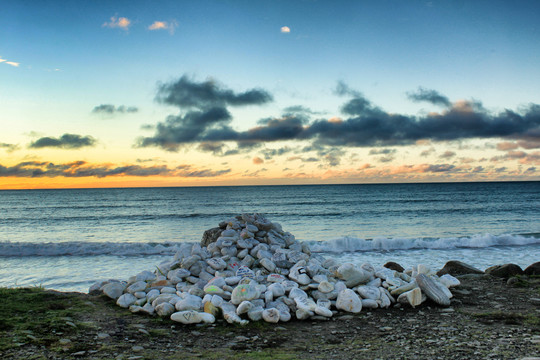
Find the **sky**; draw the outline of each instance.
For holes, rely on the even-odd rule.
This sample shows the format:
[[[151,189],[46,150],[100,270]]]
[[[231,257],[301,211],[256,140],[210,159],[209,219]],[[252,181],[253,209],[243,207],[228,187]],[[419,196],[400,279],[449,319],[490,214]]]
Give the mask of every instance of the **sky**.
[[[540,33],[538,1],[294,1],[26,1],[3,2],[0,21],[0,189],[305,184],[540,180]]]

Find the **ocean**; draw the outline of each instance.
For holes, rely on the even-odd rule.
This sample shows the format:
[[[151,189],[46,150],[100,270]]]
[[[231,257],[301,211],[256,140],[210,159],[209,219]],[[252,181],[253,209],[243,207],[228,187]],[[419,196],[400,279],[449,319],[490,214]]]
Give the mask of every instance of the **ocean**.
[[[460,260],[482,269],[498,264],[513,262],[524,268],[540,259],[540,182],[493,182],[479,183],[262,186],[34,190],[0,190],[0,287],[39,286],[57,290],[86,292],[92,283],[105,279],[125,279],[144,270],[154,270],[156,265],[172,257],[183,242],[200,242],[204,231],[231,217],[244,213],[261,213],[300,240],[309,242],[312,250],[342,262],[365,263],[381,266],[388,261],[396,261],[406,268],[421,263],[438,270],[449,260]]]

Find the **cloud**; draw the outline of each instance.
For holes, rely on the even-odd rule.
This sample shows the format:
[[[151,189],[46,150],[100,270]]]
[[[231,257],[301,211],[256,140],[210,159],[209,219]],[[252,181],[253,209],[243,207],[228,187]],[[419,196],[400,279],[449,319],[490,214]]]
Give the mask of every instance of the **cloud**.
[[[164,122],[157,123],[155,135],[151,137],[142,137],[137,140],[136,147],[157,146],[169,151],[178,151],[179,147],[184,144],[198,142],[219,142],[225,140],[238,139],[237,133],[227,125],[233,119],[227,108],[229,106],[235,107],[266,104],[274,99],[267,91],[260,89],[253,89],[240,93],[236,93],[213,80],[207,80],[203,82],[197,82],[184,75],[176,82],[161,84],[158,89],[156,100],[164,104],[176,106],[185,112],[178,115],[169,115]]]
[[[432,104],[446,107],[450,107],[452,105],[449,99],[445,96],[434,90],[427,89],[420,87],[414,92],[408,92],[407,97],[411,100],[415,102],[428,102]]]
[[[210,79],[203,82],[197,82],[185,75],[175,82],[163,84],[159,85],[158,92],[156,98],[159,102],[170,105],[177,106],[181,108],[191,108],[206,109],[219,107],[232,106],[261,105],[269,102],[273,100],[272,96],[264,90],[260,89],[253,89],[240,93],[236,93],[220,84],[217,81]]]
[[[130,26],[131,26],[131,20],[125,17],[119,17],[113,16],[110,18],[110,22],[105,22],[102,26],[102,27],[115,28],[119,28],[125,31],[128,31]]]
[[[283,114],[288,115],[297,114],[314,115],[318,115],[323,114],[323,112],[319,112],[311,110],[311,109],[301,105],[292,105],[294,106],[290,106],[283,109]]]
[[[175,30],[178,26],[178,24],[176,20],[172,20],[168,22],[166,21],[153,21],[155,22],[148,26],[148,30],[154,31],[157,30],[168,30],[171,35],[173,35],[175,31]]]
[[[0,143],[0,148],[2,148],[6,149],[6,152],[10,153],[19,149],[20,148],[19,145],[16,144]]]
[[[444,159],[449,159],[457,155],[456,154],[456,153],[452,151],[447,150],[442,154],[439,157],[439,158]]]
[[[0,55],[0,63],[4,63],[11,66],[15,67],[19,67],[20,63],[19,62],[9,61],[5,59],[3,59]]]
[[[290,33],[291,31],[289,27],[287,26],[282,26],[280,30],[282,34],[283,33]]]
[[[121,114],[126,113],[134,113],[138,112],[139,108],[132,106],[127,106],[121,105],[117,107],[115,105],[109,104],[103,104],[96,106],[90,111],[94,114],[113,115],[119,113]]]
[[[255,89],[238,94],[213,81],[196,82],[184,76],[176,82],[161,85],[156,98],[160,102],[178,107],[185,112],[178,115],[171,115],[163,122],[157,124],[154,136],[138,139],[137,147],[156,146],[176,152],[184,144],[206,142],[235,142],[243,148],[257,146],[265,142],[296,140],[307,140],[320,147],[379,147],[416,144],[428,141],[453,141],[474,138],[504,138],[508,140],[526,141],[528,147],[540,143],[540,105],[532,104],[517,112],[508,109],[499,113],[492,113],[483,108],[481,102],[457,101],[441,112],[418,116],[389,113],[374,105],[360,93],[339,81],[334,94],[351,98],[341,106],[344,118],[314,119],[305,111],[287,113],[280,117],[262,118],[255,127],[244,131],[237,131],[230,126],[232,116],[227,109],[228,106],[262,105],[272,101],[272,96],[264,90]],[[422,155],[429,155],[429,150]]]
[[[382,149],[372,149],[369,151],[369,155],[378,155],[382,154],[383,155],[387,155],[396,153],[397,150],[395,149],[391,149],[386,148]]]
[[[64,134],[58,138],[48,137],[43,137],[29,144],[29,148],[43,148],[48,147],[68,149],[77,149],[88,146],[94,146],[97,142],[97,140],[90,136],[84,136],[73,134]]]
[[[7,167],[0,164],[0,177],[66,177],[70,178],[81,177],[96,177],[101,178],[115,176],[134,176],[141,177],[156,176],[179,177],[217,177],[229,173],[230,169],[217,170],[201,169],[197,169],[190,165],[183,165],[170,169],[166,166],[156,166],[146,167],[138,165],[134,165],[116,166],[108,164],[95,165],[89,164],[84,161],[78,161],[62,164],[56,164],[49,162],[28,161],[30,162],[22,162],[14,166]]]
[[[521,164],[531,164],[540,165],[540,151],[537,151],[530,153],[518,150],[509,150],[505,155],[492,157],[489,161],[496,162],[511,160],[517,160]]]
[[[259,164],[263,164],[264,162],[264,160],[262,158],[258,157],[254,157],[252,160],[253,163],[258,165]]]

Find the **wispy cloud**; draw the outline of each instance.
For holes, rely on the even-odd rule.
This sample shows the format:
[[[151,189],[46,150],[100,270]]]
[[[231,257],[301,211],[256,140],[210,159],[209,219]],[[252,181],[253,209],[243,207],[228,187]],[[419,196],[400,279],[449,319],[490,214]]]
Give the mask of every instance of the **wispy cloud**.
[[[169,168],[166,166],[152,166],[148,167],[137,165],[127,165],[119,166],[108,164],[89,164],[84,161],[78,161],[61,164],[55,164],[51,162],[28,161],[9,167],[0,164],[0,177],[24,177],[28,178],[45,177],[65,177],[69,178],[82,177],[94,177],[101,178],[115,176],[134,176],[138,177],[159,176],[192,178],[213,177],[224,175],[230,172],[230,169],[217,170],[203,169],[196,168],[191,165],[182,165],[175,168]]]
[[[19,62],[9,61],[5,59],[3,59],[0,55],[0,63],[4,63],[11,66],[15,67],[19,67],[20,63]]]
[[[42,137],[35,141],[30,143],[29,148],[36,148],[34,149],[50,147],[52,148],[71,149],[78,149],[83,147],[92,146],[96,146],[97,140],[90,136],[83,136],[75,134],[64,134],[58,138],[50,137]]]
[[[96,106],[90,111],[94,114],[111,115],[118,114],[130,113],[134,113],[138,112],[138,108],[134,106],[127,106],[121,105],[117,107],[117,106],[110,104],[103,104]]]
[[[6,152],[10,153],[19,149],[20,148],[19,145],[16,144],[0,143],[0,148],[2,148],[6,149]]]
[[[175,31],[175,30],[178,26],[178,24],[176,20],[172,20],[170,21],[156,21],[149,26],[148,25],[148,30],[154,31],[157,30],[168,30],[171,35],[173,35]]]
[[[419,87],[415,92],[408,92],[407,97],[411,100],[415,102],[420,102],[424,101],[432,104],[437,105],[448,107],[452,105],[449,99],[435,90]]]
[[[119,28],[125,31],[128,31],[130,26],[131,26],[132,21],[125,17],[122,17],[112,16],[109,22],[105,22],[102,26],[102,27],[115,28]]]

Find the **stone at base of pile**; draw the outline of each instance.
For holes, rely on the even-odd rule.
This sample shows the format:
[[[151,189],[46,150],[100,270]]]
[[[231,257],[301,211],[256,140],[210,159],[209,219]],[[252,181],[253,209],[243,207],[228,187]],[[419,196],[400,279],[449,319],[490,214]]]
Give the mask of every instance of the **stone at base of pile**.
[[[220,223],[218,227],[206,231],[201,244],[183,244],[172,260],[160,264],[154,272],[144,271],[123,282],[113,280],[95,284],[89,289],[89,293],[102,293],[117,301],[118,305],[139,313],[162,316],[185,324],[200,323],[211,323],[220,316],[230,323],[245,324],[249,321],[285,322],[291,319],[330,318],[340,311],[358,313],[364,308],[387,308],[398,301],[416,307],[428,298],[442,306],[449,306],[452,295],[448,288],[459,285],[459,280],[448,274],[440,277],[422,264],[405,271],[398,271],[384,267],[376,268],[366,263],[359,266],[350,263],[338,264],[332,259],[326,259],[318,254],[312,254],[307,244],[297,241],[293,235],[283,230],[280,224],[271,222],[259,214],[244,214]]]

